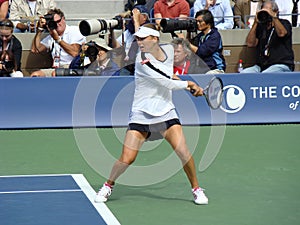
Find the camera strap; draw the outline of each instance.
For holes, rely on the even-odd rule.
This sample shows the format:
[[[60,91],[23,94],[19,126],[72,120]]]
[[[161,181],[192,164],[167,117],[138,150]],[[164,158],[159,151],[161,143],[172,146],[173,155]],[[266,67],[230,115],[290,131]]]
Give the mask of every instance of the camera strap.
[[[151,64],[149,60],[145,57],[145,52],[141,52],[141,57],[143,62],[146,62],[143,64],[145,64],[150,68],[155,71],[159,73],[165,77],[169,79],[171,79],[171,77],[170,77],[165,73]]]

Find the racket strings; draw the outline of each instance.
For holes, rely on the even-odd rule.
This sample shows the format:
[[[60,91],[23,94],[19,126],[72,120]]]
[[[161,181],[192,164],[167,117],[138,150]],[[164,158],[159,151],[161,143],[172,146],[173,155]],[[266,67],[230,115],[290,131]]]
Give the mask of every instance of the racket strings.
[[[214,78],[210,83],[207,88],[206,95],[205,94],[208,103],[211,107],[211,108],[215,109],[219,108],[222,103],[223,97],[223,86],[221,82],[218,78]]]

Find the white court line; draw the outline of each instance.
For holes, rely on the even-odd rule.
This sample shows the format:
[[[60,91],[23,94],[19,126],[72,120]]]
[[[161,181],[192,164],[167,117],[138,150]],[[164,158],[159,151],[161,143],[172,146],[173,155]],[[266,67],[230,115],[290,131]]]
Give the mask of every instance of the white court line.
[[[94,200],[96,193],[92,187],[90,185],[82,174],[71,174],[73,178],[81,189],[85,194],[91,203],[96,209],[99,213],[99,215],[101,211],[101,215],[104,220],[107,224],[108,225],[120,225],[120,223],[117,219],[112,213],[106,205],[105,203],[95,203]]]

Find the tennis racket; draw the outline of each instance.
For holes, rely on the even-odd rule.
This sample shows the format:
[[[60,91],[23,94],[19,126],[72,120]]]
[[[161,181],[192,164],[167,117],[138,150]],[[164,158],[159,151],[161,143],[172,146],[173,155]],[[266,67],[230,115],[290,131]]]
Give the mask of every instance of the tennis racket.
[[[217,109],[221,106],[223,99],[223,84],[222,80],[218,77],[213,77],[210,81],[208,85],[204,88],[204,96],[206,99],[208,105],[213,109]],[[189,90],[192,94],[196,91],[193,90]]]

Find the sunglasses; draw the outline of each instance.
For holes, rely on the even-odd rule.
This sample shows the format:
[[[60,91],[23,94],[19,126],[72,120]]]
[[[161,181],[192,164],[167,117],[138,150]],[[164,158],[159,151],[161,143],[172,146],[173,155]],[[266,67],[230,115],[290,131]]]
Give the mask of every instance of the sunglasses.
[[[0,28],[2,26],[9,27],[13,28],[14,27],[12,23],[8,22],[5,22],[1,21],[0,24]]]
[[[55,21],[53,20],[56,24],[60,23],[62,19],[61,17],[59,20]]]

